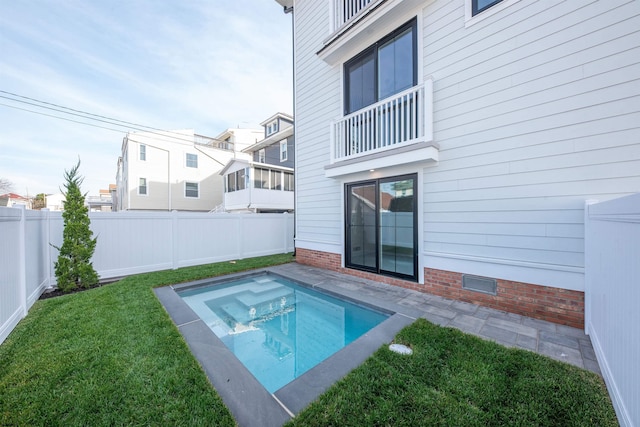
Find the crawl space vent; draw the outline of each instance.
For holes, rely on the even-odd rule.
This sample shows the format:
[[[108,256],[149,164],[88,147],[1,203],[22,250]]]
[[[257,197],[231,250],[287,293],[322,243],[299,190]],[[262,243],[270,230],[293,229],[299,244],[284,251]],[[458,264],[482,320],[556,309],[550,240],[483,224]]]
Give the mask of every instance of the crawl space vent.
[[[462,285],[464,289],[470,290],[493,295],[496,295],[497,291],[497,283],[496,279],[469,275],[463,275]]]

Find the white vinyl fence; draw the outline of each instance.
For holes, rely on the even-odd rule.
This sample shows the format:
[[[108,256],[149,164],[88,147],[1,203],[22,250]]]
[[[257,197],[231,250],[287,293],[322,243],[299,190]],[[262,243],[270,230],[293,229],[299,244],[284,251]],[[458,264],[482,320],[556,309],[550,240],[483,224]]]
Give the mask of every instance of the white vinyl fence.
[[[637,366],[640,359],[640,194],[629,196],[601,203],[588,203],[585,212],[585,326],[591,340],[621,426],[640,426],[640,371]]]
[[[145,272],[156,271],[237,259],[290,252],[294,250],[293,233],[293,214],[220,214],[175,212],[90,212],[91,228],[98,240],[92,262],[101,279],[107,279]],[[0,208],[0,344],[4,340],[46,288],[55,285],[54,265],[59,252],[50,245],[62,245],[63,222],[61,212],[33,211],[22,208]]]

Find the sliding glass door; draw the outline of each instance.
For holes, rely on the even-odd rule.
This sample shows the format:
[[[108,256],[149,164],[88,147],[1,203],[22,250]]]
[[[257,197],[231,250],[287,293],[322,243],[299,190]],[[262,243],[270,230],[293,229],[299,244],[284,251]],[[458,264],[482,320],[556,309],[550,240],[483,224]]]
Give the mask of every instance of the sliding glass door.
[[[379,179],[346,185],[346,266],[367,271],[410,279],[417,280],[417,196],[415,174],[397,177]]]

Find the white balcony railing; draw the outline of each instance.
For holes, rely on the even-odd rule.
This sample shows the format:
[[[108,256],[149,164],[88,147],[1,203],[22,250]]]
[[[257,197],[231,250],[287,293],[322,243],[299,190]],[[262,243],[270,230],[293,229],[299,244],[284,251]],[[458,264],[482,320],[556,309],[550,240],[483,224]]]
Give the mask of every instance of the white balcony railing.
[[[365,108],[350,114],[332,123],[332,150],[331,163],[339,161],[375,153],[415,143],[431,140],[432,85],[430,79],[423,84],[413,87]]]
[[[337,30],[339,29],[371,4],[380,0],[334,0],[333,4],[334,8],[334,29]]]

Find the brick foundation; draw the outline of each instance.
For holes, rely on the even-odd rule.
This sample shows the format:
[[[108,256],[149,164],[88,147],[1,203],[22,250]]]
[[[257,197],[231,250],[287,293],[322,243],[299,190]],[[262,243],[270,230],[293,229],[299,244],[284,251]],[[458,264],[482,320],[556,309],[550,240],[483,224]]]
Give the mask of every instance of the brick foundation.
[[[296,259],[299,263],[327,269],[388,284],[454,299],[496,309],[582,329],[584,328],[584,293],[582,292],[497,279],[497,295],[490,295],[468,290],[462,288],[462,273],[425,268],[425,285],[404,280],[341,267],[341,258],[339,254],[296,248]]]

